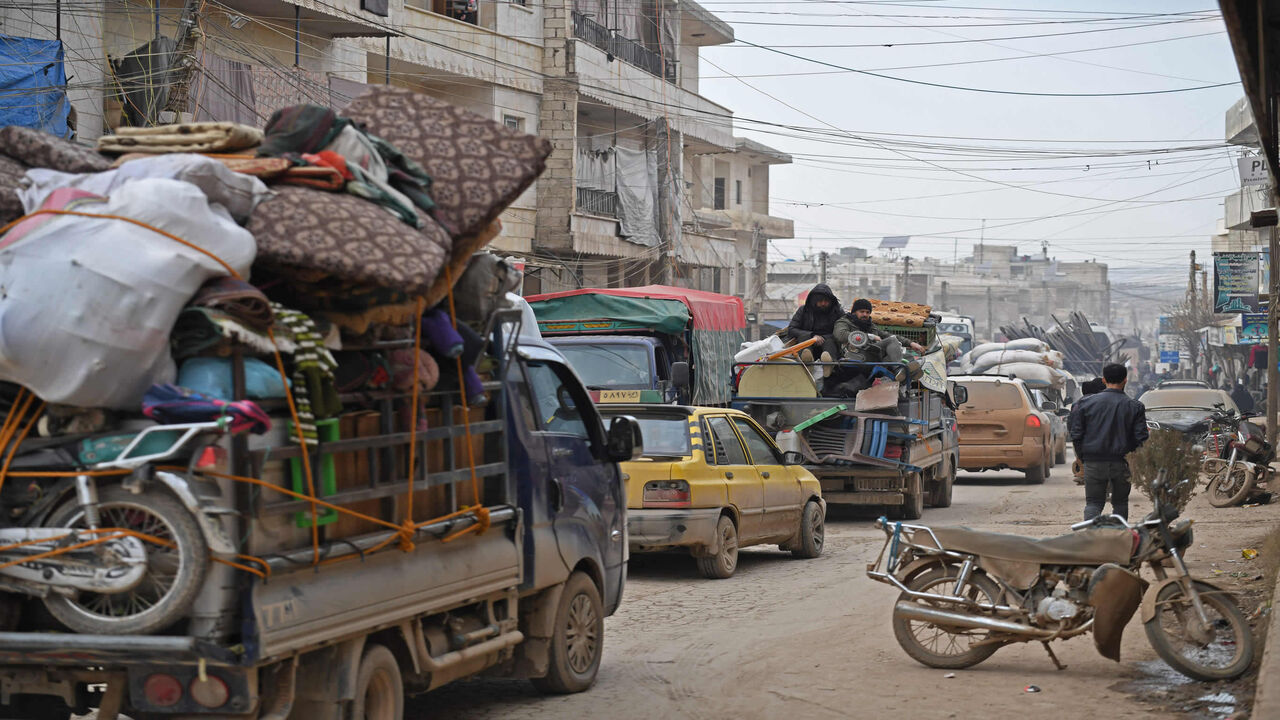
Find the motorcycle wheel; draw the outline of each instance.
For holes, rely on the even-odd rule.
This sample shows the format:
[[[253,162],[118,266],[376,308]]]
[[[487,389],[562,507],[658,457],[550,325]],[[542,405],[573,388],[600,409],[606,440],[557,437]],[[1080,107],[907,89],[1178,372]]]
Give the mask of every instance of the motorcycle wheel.
[[[1217,470],[1208,483],[1207,492],[1210,504],[1215,507],[1230,507],[1243,503],[1254,489],[1256,476],[1241,465],[1237,465],[1233,471],[1228,474],[1225,464]]]
[[[1000,647],[995,644],[972,646],[977,642],[987,639],[989,635],[985,630],[948,629],[929,623],[903,619],[894,614],[893,625],[895,637],[902,648],[910,657],[928,667],[948,669],[970,668],[990,657]],[[958,573],[958,566],[939,566],[914,577],[907,585],[909,589],[918,592],[934,591],[940,594],[952,594]],[[976,572],[971,575],[968,585],[958,595],[982,602],[995,603],[999,595],[999,588],[986,575]],[[921,600],[912,600],[905,591],[898,598],[898,602],[915,602],[931,607],[950,609],[949,605]]]
[[[147,542],[148,572],[136,587],[127,592],[107,594],[82,592],[74,599],[51,593],[44,601],[50,613],[71,630],[85,634],[150,634],[169,627],[186,615],[203,584],[209,562],[209,551],[201,529],[188,510],[173,498],[156,490],[135,494],[118,486],[99,490],[100,526],[125,528],[172,543],[172,548]],[[54,510],[46,524],[52,527],[87,527],[82,508],[73,500]]]
[[[1196,680],[1207,681],[1233,679],[1247,672],[1254,658],[1254,638],[1246,619],[1232,598],[1224,592],[1198,581],[1193,581],[1208,616],[1213,637],[1209,643],[1202,644],[1189,637],[1187,624],[1196,611],[1180,584],[1172,583],[1162,588],[1157,597],[1157,615],[1143,626],[1150,642],[1158,655],[1177,671]]]

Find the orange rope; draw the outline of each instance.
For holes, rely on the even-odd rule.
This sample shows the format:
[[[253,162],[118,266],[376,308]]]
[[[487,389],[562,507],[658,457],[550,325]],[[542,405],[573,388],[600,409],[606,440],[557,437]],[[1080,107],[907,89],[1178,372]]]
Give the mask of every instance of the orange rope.
[[[459,393],[463,414],[463,419],[468,461],[473,488],[473,500],[476,507],[481,507],[481,496],[478,477],[476,472],[470,424],[470,410],[467,397],[461,355],[455,357],[459,387]],[[448,301],[451,319],[453,327],[456,331],[458,324],[453,291],[453,281],[451,269],[446,265],[445,269]]]
[[[410,440],[408,463],[408,484],[406,517],[400,539],[402,549],[407,551],[413,548],[412,540],[413,516],[416,472],[417,424],[419,400],[419,368],[418,355],[421,345],[422,318],[424,311],[424,298],[418,297],[415,303],[415,336],[411,361],[413,365],[412,380],[410,422],[409,426]]]
[[[36,425],[45,407],[46,403],[42,402],[36,409],[34,413],[23,430],[18,436],[4,462],[0,469],[0,488],[4,488],[3,487],[10,465],[18,453],[19,448],[30,432]]]
[[[7,448],[13,435],[26,413],[29,407],[36,397],[33,393],[28,393],[20,407],[16,403],[11,407],[3,427],[0,431],[0,452]],[[0,488],[2,490],[5,478],[4,474],[17,451],[17,446],[15,445],[13,452],[9,454],[0,473]],[[38,413],[22,434],[23,440],[38,418]],[[39,408],[43,409],[43,402]]]

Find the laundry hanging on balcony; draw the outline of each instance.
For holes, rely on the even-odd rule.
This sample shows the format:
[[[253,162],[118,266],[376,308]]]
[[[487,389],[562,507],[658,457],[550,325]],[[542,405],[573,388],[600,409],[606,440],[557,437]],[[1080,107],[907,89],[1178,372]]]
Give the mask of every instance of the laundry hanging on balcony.
[[[59,40],[46,40],[0,35],[0,126],[12,125],[37,129],[64,138],[69,136],[68,120],[70,108],[66,93],[67,80],[65,72],[63,45]]]
[[[637,244],[653,247],[660,244],[657,219],[657,200],[658,186],[656,153],[651,150],[633,150],[622,147],[615,147],[616,177],[620,211],[620,233],[623,239]]]

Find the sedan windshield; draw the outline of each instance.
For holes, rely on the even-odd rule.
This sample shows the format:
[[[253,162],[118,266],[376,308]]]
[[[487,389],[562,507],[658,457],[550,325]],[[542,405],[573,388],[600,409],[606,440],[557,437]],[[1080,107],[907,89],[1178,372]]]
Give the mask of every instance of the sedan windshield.
[[[640,425],[643,445],[643,457],[687,457],[691,452],[688,417],[682,414],[678,415],[633,415]],[[611,413],[601,407],[607,426]]]
[[[643,345],[601,343],[590,345],[564,344],[557,347],[589,388],[652,389],[652,381],[648,348]]]

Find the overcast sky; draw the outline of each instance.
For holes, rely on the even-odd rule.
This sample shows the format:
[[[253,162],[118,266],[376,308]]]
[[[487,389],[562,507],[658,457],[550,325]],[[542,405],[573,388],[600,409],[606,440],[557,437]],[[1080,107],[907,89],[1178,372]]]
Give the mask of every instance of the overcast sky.
[[[1016,0],[895,0],[882,2],[701,0],[703,5],[734,26],[738,43],[703,50],[701,93],[735,110],[736,132],[795,155],[795,164],[772,169],[771,214],[795,219],[797,238],[773,245],[773,256],[798,258],[848,245],[874,248],[885,235],[912,235],[908,251],[912,256],[964,257],[982,234],[991,242],[1017,243],[1022,253],[1038,253],[1046,240],[1050,255],[1065,260],[1094,259],[1116,266],[1150,266],[1152,281],[1185,277],[1187,250],[1207,251],[1225,196],[1239,187],[1235,160],[1241,150],[1224,147],[1224,112],[1243,95],[1228,38],[1213,2],[1020,2]],[[1032,96],[1007,93],[1109,94],[1175,90],[1223,83],[1228,86],[1182,92],[1108,97]],[[935,85],[923,85],[849,72],[846,67]],[[998,91],[978,93],[934,84]],[[869,47],[798,47],[815,45],[873,45]]]

